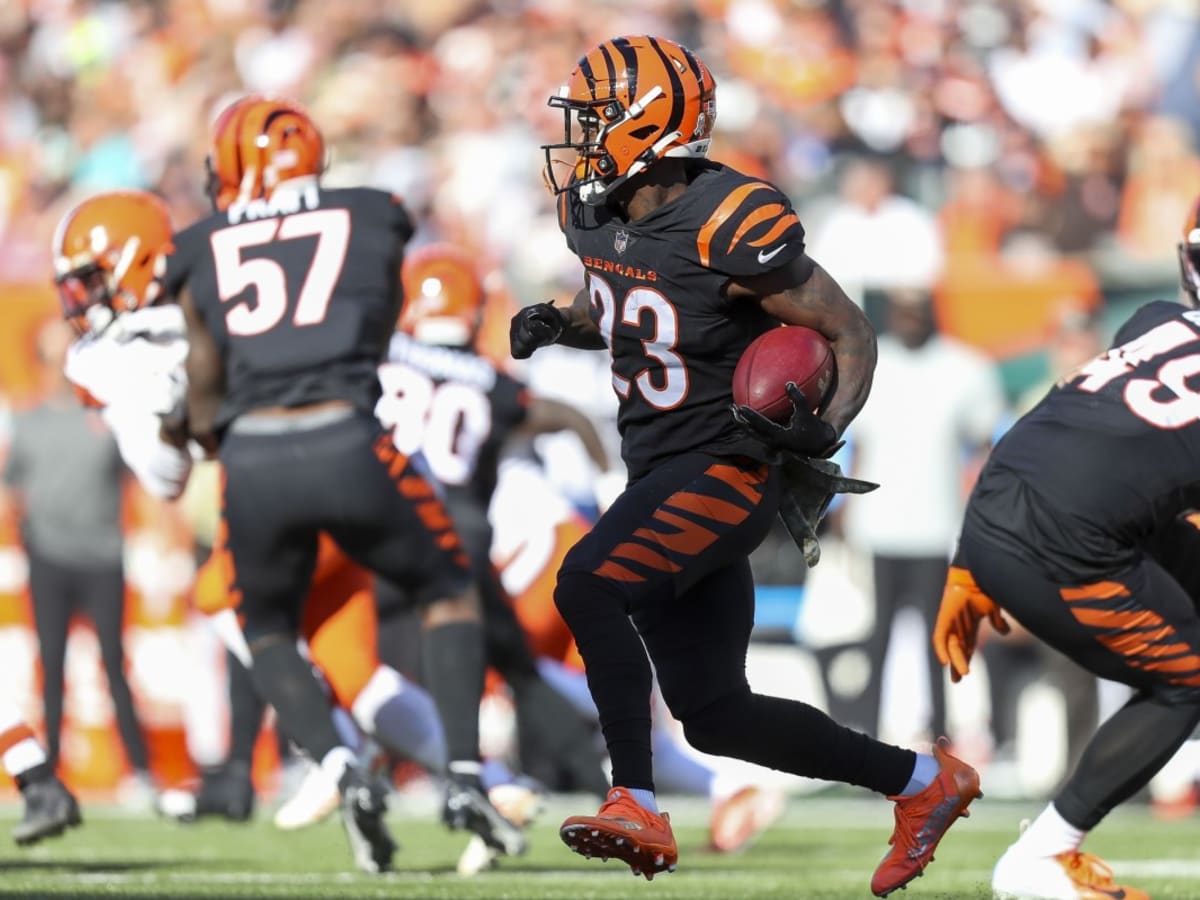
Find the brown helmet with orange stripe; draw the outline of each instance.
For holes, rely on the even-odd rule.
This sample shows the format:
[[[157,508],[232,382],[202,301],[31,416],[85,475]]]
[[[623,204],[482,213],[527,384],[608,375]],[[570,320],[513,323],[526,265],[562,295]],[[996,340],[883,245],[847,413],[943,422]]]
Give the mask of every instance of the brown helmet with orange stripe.
[[[159,197],[143,191],[113,191],[91,197],[77,205],[60,220],[53,237],[55,277],[65,318],[82,334],[104,332],[120,314],[151,305],[161,294],[160,279],[165,272],[166,257],[172,250],[172,228],[167,207]]]
[[[445,242],[425,245],[406,256],[402,269],[404,304],[397,328],[424,343],[446,346],[466,346],[472,343],[482,321],[484,290],[473,259],[462,250]]]
[[[297,178],[318,176],[324,171],[326,159],[324,137],[305,110],[294,101],[251,94],[234,102],[220,113],[213,124],[210,152],[206,159],[208,174],[208,193],[216,210],[224,211],[235,203],[243,204],[256,199],[267,199],[279,184]]]
[[[1193,308],[1200,308],[1200,197],[1193,205],[1185,222],[1181,239],[1177,247],[1181,272],[1181,285],[1189,305]]]
[[[547,104],[564,111],[564,141],[544,146],[547,184],[556,194],[575,188],[586,203],[603,203],[613,189],[664,157],[704,157],[708,152],[715,116],[715,80],[707,66],[685,47],[667,39],[645,35],[613,38],[585,53],[557,95],[550,98]],[[554,150],[573,150],[577,156],[565,178],[556,177],[555,166],[570,165],[554,158]]]

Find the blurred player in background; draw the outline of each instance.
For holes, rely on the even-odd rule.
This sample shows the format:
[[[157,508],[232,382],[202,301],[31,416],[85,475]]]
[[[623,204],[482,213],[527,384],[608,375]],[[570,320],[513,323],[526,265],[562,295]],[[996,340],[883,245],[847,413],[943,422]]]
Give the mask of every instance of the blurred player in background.
[[[1128,684],[1135,692],[1129,702],[1100,726],[1062,790],[996,863],[991,884],[997,897],[1078,900],[1102,896],[1144,900],[1146,892],[1114,883],[1112,870],[1096,857],[1079,849],[1085,837],[1110,811],[1142,789],[1200,724],[1200,534],[1190,517],[1200,503],[1200,396],[1194,388],[1200,357],[1200,201],[1187,218],[1179,248],[1184,305],[1159,300],[1139,308],[1117,332],[1110,349],[1070,373],[996,445],[972,494],[933,637],[935,649],[956,682],[967,673],[983,617],[1005,632],[1004,609],[1030,632],[1100,677]]]
[[[0,760],[6,773],[16,781],[24,802],[22,819],[11,832],[18,845],[30,845],[62,833],[66,828],[80,825],[82,820],[76,799],[57,777],[45,751],[15,705],[0,699]]]
[[[400,311],[399,269],[413,223],[396,197],[369,188],[323,191],[317,181],[325,163],[324,139],[308,115],[289,102],[252,96],[236,102],[217,117],[209,159],[210,191],[217,212],[177,235],[165,286],[184,308],[188,334],[188,432],[219,456],[225,472],[223,503],[232,567],[257,687],[278,713],[283,730],[341,783],[348,829],[359,861],[386,868],[394,846],[383,825],[383,796],[365,780],[329,720],[319,685],[295,647],[305,592],[315,567],[320,533],[325,531],[353,561],[417,593],[424,615],[428,684],[444,723],[450,762],[443,818],[450,827],[472,829],[501,853],[523,852],[524,836],[492,807],[481,787],[477,713],[485,673],[479,601],[471,585],[468,559],[423,464],[398,452],[372,414],[380,393],[377,372]]]
[[[116,438],[122,457],[148,493],[166,499],[178,499],[188,481],[193,459],[175,436],[186,380],[184,365],[187,349],[182,311],[175,303],[164,303],[158,280],[172,245],[170,220],[162,201],[145,192],[113,192],[94,196],[69,211],[58,230],[54,248],[63,310],[82,336],[66,353],[65,374],[89,404],[99,407]],[[375,614],[369,574],[352,564],[323,536],[319,562],[304,610],[302,632],[315,665],[323,672],[330,693],[356,724],[390,751],[414,759],[438,772],[445,768],[445,749],[440,722],[426,692],[379,663],[375,648]],[[252,812],[251,757],[264,705],[245,681],[231,676],[231,754],[223,771],[205,779],[196,798],[172,796],[163,810],[181,817],[214,814],[239,821]],[[251,662],[237,622],[238,599],[227,549],[227,524],[220,522],[211,555],[197,577],[195,600],[242,668]],[[294,818],[318,818],[336,808],[337,791],[334,785],[333,805],[317,810],[293,810]]]
[[[666,39],[640,36],[606,41],[586,53],[550,105],[564,111],[564,141],[546,148],[548,182],[558,195],[559,220],[569,245],[587,269],[586,286],[566,309],[545,302],[525,308],[511,320],[511,351],[519,359],[550,343],[610,351],[629,486],[568,555],[559,573],[555,601],[577,640],[612,759],[614,787],[597,815],[568,817],[560,832],[571,849],[588,856],[617,857],[648,877],[674,867],[678,852],[669,819],[658,811],[651,765],[650,654],[665,701],[695,748],[798,774],[866,786],[896,801],[892,848],[876,870],[870,887],[882,897],[923,873],[941,837],[980,792],[975,771],[937,746],[932,757],[881,743],[838,724],[811,705],[752,693],[744,674],[755,600],[748,555],[763,539],[781,502],[781,468],[768,463],[785,452],[801,459],[828,456],[869,393],[875,358],[874,333],[861,311],[804,251],[804,231],[787,197],[772,186],[705,160],[715,117],[715,82],[707,67],[688,50]],[[741,410],[742,424],[730,415],[733,370],[751,339],[782,322],[812,327],[827,337],[835,355],[839,383],[820,416],[798,403],[786,428]],[[561,169],[554,153],[575,154]]]
[[[532,741],[568,772],[574,785],[603,797],[609,787],[591,729],[564,698],[540,677],[525,635],[491,561],[492,531],[486,511],[496,486],[500,451],[511,437],[566,430],[576,433],[598,470],[604,472],[609,462],[591,421],[568,405],[531,395],[522,383],[501,370],[475,347],[487,296],[475,261],[452,245],[435,244],[421,247],[406,258],[403,268],[405,307],[380,376],[383,393],[377,412],[384,425],[391,428],[397,447],[408,456],[419,452],[445,490],[444,501],[467,552],[483,604],[488,664],[500,674],[513,693],[520,742],[527,748]],[[389,605],[398,610],[406,605],[403,597]]]

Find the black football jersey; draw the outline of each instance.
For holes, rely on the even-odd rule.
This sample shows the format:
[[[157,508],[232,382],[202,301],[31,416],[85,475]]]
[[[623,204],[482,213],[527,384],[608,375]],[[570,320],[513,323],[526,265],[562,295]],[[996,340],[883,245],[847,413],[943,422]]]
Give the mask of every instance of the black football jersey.
[[[1001,439],[994,449],[977,486],[970,514],[995,534],[1022,534],[1026,538],[1023,556],[1038,558],[1054,577],[1085,577],[1111,572],[1130,562],[1140,546],[1158,529],[1200,501],[1200,313],[1169,302],[1154,302],[1140,308],[1119,330],[1110,349],[1079,369],[1054,389]]]
[[[224,358],[226,393],[216,424],[221,428],[246,411],[269,406],[293,407],[343,399],[370,413],[380,393],[376,369],[385,354],[400,305],[399,272],[404,246],[414,229],[405,208],[394,195],[368,188],[324,190],[314,184],[300,191],[277,190],[269,201],[257,201],[213,214],[174,236],[175,250],[168,259],[164,288],[171,295],[187,285],[197,311],[213,335]]]
[[[392,339],[387,361],[379,369],[382,393],[376,412],[384,426],[392,429],[397,448],[409,455],[421,451],[433,476],[444,485],[451,496],[471,500],[486,509],[497,482],[500,449],[515,428],[524,423],[528,408],[528,394],[524,385],[472,350],[426,345],[398,332]]]
[[[559,196],[559,218],[569,246],[584,264],[592,316],[612,354],[612,383],[619,400],[618,425],[622,438],[622,456],[633,479],[667,459],[691,450],[764,459],[764,447],[737,426],[730,413],[733,373],[741,354],[754,338],[777,324],[754,304],[727,300],[722,291],[729,278],[759,275],[788,263],[804,252],[804,230],[788,198],[774,186],[717,163],[699,162],[689,168],[690,184],[678,197],[636,222],[624,222],[609,206],[590,206],[570,190]]]

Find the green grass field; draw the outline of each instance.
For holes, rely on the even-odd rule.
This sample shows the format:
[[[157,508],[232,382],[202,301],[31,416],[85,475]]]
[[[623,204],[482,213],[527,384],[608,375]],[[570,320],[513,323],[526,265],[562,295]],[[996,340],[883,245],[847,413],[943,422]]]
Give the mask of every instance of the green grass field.
[[[825,796],[814,799],[794,798],[784,819],[752,848],[731,857],[705,852],[705,807],[695,801],[674,801],[681,854],[679,870],[646,883],[615,862],[586,861],[569,852],[557,839],[556,822],[581,805],[555,801],[533,827],[531,852],[471,879],[459,878],[453,868],[466,839],[432,823],[431,815],[397,811],[392,825],[402,845],[394,872],[379,878],[352,873],[341,827],[334,820],[301,833],[278,833],[262,811],[254,823],[242,826],[203,822],[189,827],[101,807],[87,807],[85,825],[62,838],[24,851],[7,842],[0,847],[0,897],[333,898],[570,898],[574,900],[630,898],[784,898],[814,900],[871,897],[867,884],[890,831],[890,805],[861,798],[838,800]],[[1200,818],[1161,823],[1137,807],[1114,815],[1089,841],[1088,848],[1105,856],[1128,882],[1145,889],[1155,898],[1200,898]],[[991,863],[1013,837],[1018,820],[1038,807],[982,801],[944,840],[933,867],[899,896],[907,900],[968,900],[991,897],[988,880]],[[20,811],[12,805],[0,807],[0,828],[6,833]]]

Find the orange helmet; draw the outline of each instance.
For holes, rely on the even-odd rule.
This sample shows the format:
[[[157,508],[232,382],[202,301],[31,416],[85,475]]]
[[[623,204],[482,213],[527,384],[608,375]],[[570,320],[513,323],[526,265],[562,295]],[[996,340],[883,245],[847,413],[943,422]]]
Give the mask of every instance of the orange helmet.
[[[707,66],[685,47],[666,39],[649,36],[616,37],[597,46],[582,57],[567,82],[547,104],[564,111],[564,142],[542,146],[547,158],[545,174],[548,185],[557,194],[575,186],[586,203],[601,203],[612,189],[663,157],[702,157],[707,154],[715,118],[715,80]],[[577,156],[570,175],[560,182],[553,169],[562,162],[552,158],[552,150],[573,149]]]
[[[1178,251],[1181,273],[1181,285],[1190,305],[1194,308],[1200,307],[1200,197],[1192,206],[1184,225],[1182,237],[1178,245]]]
[[[149,306],[159,297],[167,256],[173,249],[171,224],[166,204],[155,195],[141,191],[115,191],[97,195],[82,202],[64,216],[57,226],[53,239],[56,280],[65,317],[82,333],[104,331],[119,314]]]
[[[206,162],[208,173],[208,192],[215,209],[223,211],[235,203],[268,198],[279,183],[294,178],[319,175],[325,168],[325,146],[322,134],[305,111],[292,101],[251,94],[236,101],[221,112],[212,127],[212,143]]]
[[[457,247],[442,242],[424,246],[407,255],[402,268],[402,280],[405,300],[397,328],[424,343],[454,346],[466,346],[472,342],[482,320],[484,290],[473,259]]]

